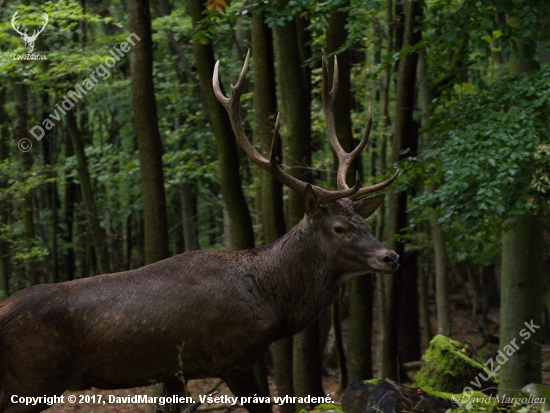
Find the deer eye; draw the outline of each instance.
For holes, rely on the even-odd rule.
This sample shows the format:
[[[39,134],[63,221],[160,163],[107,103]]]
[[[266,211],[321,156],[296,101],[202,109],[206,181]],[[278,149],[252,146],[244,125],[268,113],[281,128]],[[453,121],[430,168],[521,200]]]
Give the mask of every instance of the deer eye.
[[[340,234],[344,233],[344,228],[340,226],[334,226],[333,229],[335,233]]]

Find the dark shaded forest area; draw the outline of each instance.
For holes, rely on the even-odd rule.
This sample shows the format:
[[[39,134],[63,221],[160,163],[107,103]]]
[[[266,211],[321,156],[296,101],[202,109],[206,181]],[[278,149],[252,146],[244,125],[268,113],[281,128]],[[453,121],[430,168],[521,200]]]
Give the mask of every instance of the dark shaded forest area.
[[[336,375],[340,393],[357,381],[378,378],[408,383],[434,335],[471,340],[472,353],[482,362],[504,351],[527,324],[540,326],[497,371],[499,393],[516,391],[530,383],[550,384],[542,372],[549,369],[550,321],[550,25],[550,3],[546,0],[342,0],[334,1],[124,0],[117,2],[98,0],[2,1],[0,11],[0,301],[36,284],[51,284],[137,269],[192,250],[246,250],[274,243],[315,209],[305,195],[284,185],[271,174],[257,166],[237,142],[232,120],[213,92],[212,77],[217,60],[222,93],[231,95],[250,49],[250,64],[237,113],[251,146],[269,160],[278,112],[280,142],[275,144],[278,164],[292,178],[330,190],[343,189],[337,181],[338,157],[332,149],[322,97],[323,55],[330,86],[337,65],[338,93],[334,102],[334,130],[344,151],[349,152],[359,145],[372,111],[372,126],[367,147],[353,160],[342,185],[353,187],[355,170],[366,187],[387,180],[400,168],[400,174],[366,224],[374,236],[399,256],[399,267],[393,274],[373,273],[353,278],[340,286],[337,300],[311,324],[297,334],[274,342],[254,367],[261,390],[299,397],[327,395],[327,375]],[[278,408],[283,413],[314,407],[315,403],[287,403]],[[461,318],[478,329],[465,338]]]

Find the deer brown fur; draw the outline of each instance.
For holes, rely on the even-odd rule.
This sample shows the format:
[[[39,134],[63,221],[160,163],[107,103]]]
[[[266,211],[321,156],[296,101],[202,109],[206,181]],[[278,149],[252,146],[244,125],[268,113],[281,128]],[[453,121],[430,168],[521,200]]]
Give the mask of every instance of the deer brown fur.
[[[50,406],[43,404],[32,406],[12,403],[11,396],[60,396],[66,389],[83,389],[93,387],[108,389],[128,388],[164,382],[170,395],[182,391],[182,380],[220,376],[237,397],[251,397],[261,393],[254,377],[253,364],[274,341],[302,330],[333,302],[341,284],[351,277],[374,271],[390,274],[397,266],[398,254],[386,249],[368,230],[364,218],[373,213],[385,195],[379,194],[354,202],[349,198],[325,199],[325,194],[358,192],[359,186],[350,189],[339,184],[339,191],[319,192],[317,188],[307,184],[303,187],[305,217],[284,236],[272,244],[255,249],[235,252],[207,251],[188,252],[135,270],[60,283],[39,285],[22,290],[0,303],[0,413],[39,412]],[[272,411],[268,404],[245,405],[251,413],[266,413]]]

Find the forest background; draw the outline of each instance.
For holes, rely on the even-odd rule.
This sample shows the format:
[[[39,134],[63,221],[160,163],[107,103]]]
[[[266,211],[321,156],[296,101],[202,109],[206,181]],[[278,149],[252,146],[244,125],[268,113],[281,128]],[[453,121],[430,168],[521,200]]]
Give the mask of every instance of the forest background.
[[[369,146],[355,166],[365,183],[384,180],[399,167],[403,171],[380,209],[367,221],[373,233],[401,256],[401,268],[392,276],[367,275],[347,282],[333,308],[303,332],[273,345],[257,374],[274,373],[280,395],[323,395],[321,362],[327,342],[332,342],[342,386],[375,376],[407,380],[403,363],[418,360],[434,332],[430,322],[430,302],[434,300],[439,332],[453,337],[453,305],[448,295],[461,294],[485,344],[497,335],[505,346],[530,319],[545,327],[499,372],[503,388],[517,389],[530,382],[541,382],[541,345],[550,339],[550,266],[549,262],[550,138],[548,133],[550,86],[550,3],[544,0],[294,1],[157,0],[12,2],[4,0],[0,7],[0,298],[37,283],[53,283],[135,268],[194,249],[247,249],[273,242],[302,218],[301,195],[286,189],[250,161],[236,144],[226,112],[212,94],[211,80],[215,61],[219,59],[224,87],[235,82],[247,51],[251,47],[251,68],[241,106],[246,132],[260,153],[269,153],[276,114],[281,113],[282,154],[279,161],[292,175],[327,188],[334,187],[335,160],[327,138],[320,96],[321,58],[323,48],[332,74],[334,55],[338,55],[339,91],[335,111],[337,134],[346,151],[358,144],[372,104],[373,124]],[[101,64],[133,32],[140,38],[135,47],[99,77],[97,83],[38,140],[28,131],[58,110],[64,96]],[[16,11],[21,30],[41,29],[45,12],[50,22],[37,38],[34,53],[47,55],[47,60],[23,61],[15,58],[26,46],[11,24]],[[378,335],[372,336],[373,313],[377,313]],[[501,308],[498,319],[488,317],[491,308]],[[376,346],[376,363],[370,355]]]

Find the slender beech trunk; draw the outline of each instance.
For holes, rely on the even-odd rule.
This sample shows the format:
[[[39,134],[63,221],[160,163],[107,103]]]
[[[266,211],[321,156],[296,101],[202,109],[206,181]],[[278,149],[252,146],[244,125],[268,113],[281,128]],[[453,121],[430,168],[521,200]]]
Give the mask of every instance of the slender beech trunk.
[[[349,297],[350,303],[349,328],[347,345],[348,355],[347,364],[344,355],[339,353],[339,361],[341,372],[340,387],[345,388],[348,381],[346,374],[348,369],[349,380],[353,382],[372,377],[371,341],[372,321],[372,291],[373,285],[371,276],[361,276],[353,279],[350,283]],[[339,87],[338,93],[334,106],[336,132],[343,149],[348,152],[352,150],[354,146],[351,117],[351,58],[349,49],[338,54]],[[327,34],[327,51],[329,55],[335,53],[345,44],[348,34],[346,27],[350,12],[339,10],[349,6],[349,0],[331,9]],[[356,159],[349,172],[349,178],[353,181],[356,169],[362,171],[360,159]],[[334,59],[329,56],[329,76],[332,80]],[[339,318],[333,317],[333,322],[338,322]],[[335,331],[339,330],[339,326],[335,326]]]
[[[505,223],[502,239],[500,341],[500,350],[506,353],[506,347],[515,339],[520,340],[519,348],[499,370],[499,391],[500,395],[518,390],[527,383],[541,383],[541,363],[542,359],[541,346],[542,333],[540,329],[533,331],[526,327],[526,323],[541,326],[544,255],[543,218],[526,212],[524,215],[509,218]],[[509,60],[510,76],[538,69],[539,63],[522,56],[527,40],[523,39],[517,41],[520,56]],[[512,15],[507,21],[511,26],[519,27],[519,20]],[[529,339],[522,335],[522,330],[531,333]]]
[[[435,275],[436,295],[438,330],[440,334],[450,335],[451,331],[450,307],[447,262],[444,235],[442,227],[437,221],[437,216],[433,216],[431,223],[431,230],[433,247],[435,262]],[[417,77],[419,81],[420,103],[422,115],[421,118],[421,125],[425,126],[431,116],[432,112],[430,105],[434,98],[432,86],[422,81],[426,78],[427,70],[427,61],[425,48],[420,53],[418,61],[418,72]],[[431,134],[425,133],[422,136],[422,145],[427,144],[431,138]],[[432,329],[429,322],[423,321],[425,333]],[[422,312],[426,314],[429,310],[424,302]],[[425,282],[421,282],[421,289],[425,288]],[[425,189],[432,192],[435,187]],[[427,294],[427,291],[421,290],[421,294]],[[428,315],[423,314],[423,319]],[[425,297],[421,301],[427,301]]]
[[[389,292],[391,288],[391,278],[377,273],[376,279],[378,310],[378,325],[377,346],[376,353],[378,378],[388,378],[390,365],[388,339],[389,341]],[[392,70],[392,66],[388,64],[384,69],[384,77],[381,97],[382,103],[381,117],[382,123],[382,134],[379,146],[380,174],[386,174],[387,140],[389,133],[390,118],[389,117],[389,95]],[[395,26],[393,20],[393,4],[392,0],[386,0],[387,30],[387,45],[386,54],[392,54],[394,43],[394,34]],[[386,204],[384,199],[377,211],[376,237],[380,240],[384,239],[385,224],[386,218]]]
[[[85,207],[85,211],[88,224],[88,230],[90,234],[90,241],[93,247],[97,261],[98,273],[103,274],[110,272],[110,264],[108,255],[105,246],[105,236],[103,231],[100,226],[88,169],[87,160],[84,149],[84,143],[73,111],[67,111],[66,120],[67,131],[71,139],[72,145],[76,156],[78,173],[82,199]]]
[[[212,88],[212,75],[215,62],[212,43],[208,41],[204,43],[194,42],[193,47],[201,88],[205,97],[213,131],[217,144],[220,186],[222,195],[231,224],[234,248],[238,250],[252,248],[254,247],[254,237],[251,218],[247,203],[242,189],[237,146],[227,113],[221,104],[217,101]],[[202,0],[190,0],[189,5],[193,26],[196,28],[202,18],[204,7]]]
[[[10,246],[6,236],[6,238],[0,236],[0,297],[2,294],[9,295],[9,283],[10,261]],[[9,136],[8,128],[9,122],[8,116],[4,110],[5,96],[5,89],[0,89],[0,134],[2,134],[2,139],[0,139],[0,163],[8,159],[9,153],[9,147],[7,143]],[[9,204],[7,199],[0,196],[0,221],[1,225],[6,225],[6,229],[8,228],[9,216]],[[0,177],[0,193],[2,193],[3,189],[8,187],[8,183],[7,180]]]
[[[182,209],[183,231],[183,235],[185,247],[185,251],[191,251],[200,249],[197,236],[195,222],[197,214],[196,209],[197,201],[197,197],[193,190],[193,185],[190,183],[185,183],[180,185],[180,194]]]
[[[303,27],[303,21],[297,18],[285,22],[284,26],[275,25],[274,31],[277,48],[277,57],[283,124],[287,132],[283,136],[283,154],[288,171],[292,175],[305,182],[312,182],[311,168],[310,121],[310,108],[311,104],[310,87],[311,83],[309,69],[302,67],[301,63],[308,53],[308,49],[303,42],[306,37]],[[321,365],[319,346],[319,326],[317,320],[304,330],[294,336],[293,347],[293,376],[294,394],[298,397],[303,397],[308,395],[315,396],[323,394],[321,379]],[[304,214],[302,204],[302,195],[294,191],[290,191],[288,199],[288,207],[287,224],[292,227],[301,220]],[[275,5],[282,11],[289,0],[278,0]],[[296,404],[297,409],[305,408],[304,404]]]
[[[23,83],[19,83],[17,79],[12,79],[12,86],[16,110],[16,122],[15,133],[16,137],[19,142],[25,139],[30,140],[30,135],[28,131],[27,118],[27,88]],[[35,238],[36,234],[34,220],[34,209],[32,197],[32,193],[29,192],[23,196],[21,205],[23,226],[24,230],[25,247],[30,251],[35,243]],[[30,258],[24,262],[26,277],[26,285],[31,286],[39,283],[38,273],[34,259]],[[34,161],[32,152],[24,152],[19,154],[23,166],[25,170],[31,169]]]
[[[505,353],[513,339],[520,342],[515,343],[519,348],[500,369],[499,376],[500,383],[499,390],[500,395],[518,390],[527,383],[541,383],[541,330],[533,327],[529,330],[528,325],[541,326],[542,305],[544,240],[542,233],[543,222],[541,218],[535,215],[527,214],[508,219],[503,233],[502,254],[500,337],[500,350]],[[524,334],[525,332],[529,333],[529,339]]]
[[[64,213],[67,230],[64,235],[64,241],[66,246],[67,246],[64,257],[64,266],[65,280],[67,281],[75,279],[75,260],[76,258],[74,253],[73,238],[74,208],[76,200],[77,186],[67,172],[65,178],[66,183],[65,192],[65,200]],[[73,156],[74,152],[69,134],[67,134],[65,149],[66,158]]]
[[[390,379],[406,378],[405,370],[400,366],[403,361],[417,360],[420,356],[420,340],[418,334],[418,305],[415,268],[412,256],[405,256],[405,244],[394,239],[407,224],[406,210],[407,206],[407,194],[403,192],[397,192],[392,188],[390,196],[388,247],[397,252],[403,265],[392,277],[389,321],[390,319],[388,348],[390,364],[388,374]],[[413,119],[413,111],[415,103],[415,86],[417,59],[417,53],[411,53],[403,58],[399,63],[396,97],[396,109],[391,158],[393,165],[402,159],[401,152],[405,149],[409,149],[408,156],[412,152],[416,152],[418,135],[414,133],[415,127]],[[420,3],[407,1],[404,6],[405,16],[405,24],[403,34],[403,47],[412,46],[420,41],[420,31],[415,31],[419,23],[415,20],[421,15]],[[408,332],[416,331],[412,336],[403,334],[406,326]]]
[[[251,42],[253,61],[254,101],[254,135],[255,141],[259,141],[262,154],[269,154],[271,149],[272,135],[276,113],[277,100],[276,100],[274,59],[272,34],[271,30],[264,22],[264,13],[253,13],[251,19]],[[270,174],[261,170],[261,215],[264,244],[270,244],[285,234],[285,223],[283,209],[282,184]],[[290,337],[274,342],[270,347],[278,395],[286,395],[293,396],[292,365],[292,338]],[[280,406],[281,413],[291,413],[295,410],[291,403]],[[262,366],[258,365],[256,370],[261,372]],[[280,146],[277,153],[281,153]],[[263,381],[262,377],[256,377]]]
[[[132,85],[131,90],[136,138],[140,162],[140,176],[143,207],[145,263],[149,264],[169,257],[168,246],[168,230],[164,184],[162,157],[162,143],[159,135],[153,76],[153,56],[149,2],[145,0],[129,0],[128,5],[129,30],[139,38],[131,52],[131,61],[130,68]]]
[[[46,185],[44,189],[44,193],[47,199],[47,203],[51,213],[51,230],[50,263],[50,270],[47,278],[47,282],[55,283],[59,282],[59,270],[58,259],[57,236],[59,197],[57,192],[56,177],[56,170],[50,167],[55,164],[55,139],[47,136],[40,141],[45,165],[51,168],[50,178],[54,181]],[[48,94],[43,92],[42,97],[43,108],[48,108]],[[48,114],[43,110],[43,117],[46,118]]]
[[[251,41],[253,61],[254,99],[254,114],[255,118],[254,137],[260,144],[261,151],[266,157],[271,150],[273,128],[277,112],[277,104],[275,87],[276,83],[271,29],[264,22],[264,13],[253,13],[251,21]],[[262,169],[261,174],[262,183],[261,188],[261,212],[264,240],[265,244],[271,243],[285,234],[285,223],[283,211],[282,184],[269,173]],[[278,154],[282,153],[278,148]]]

